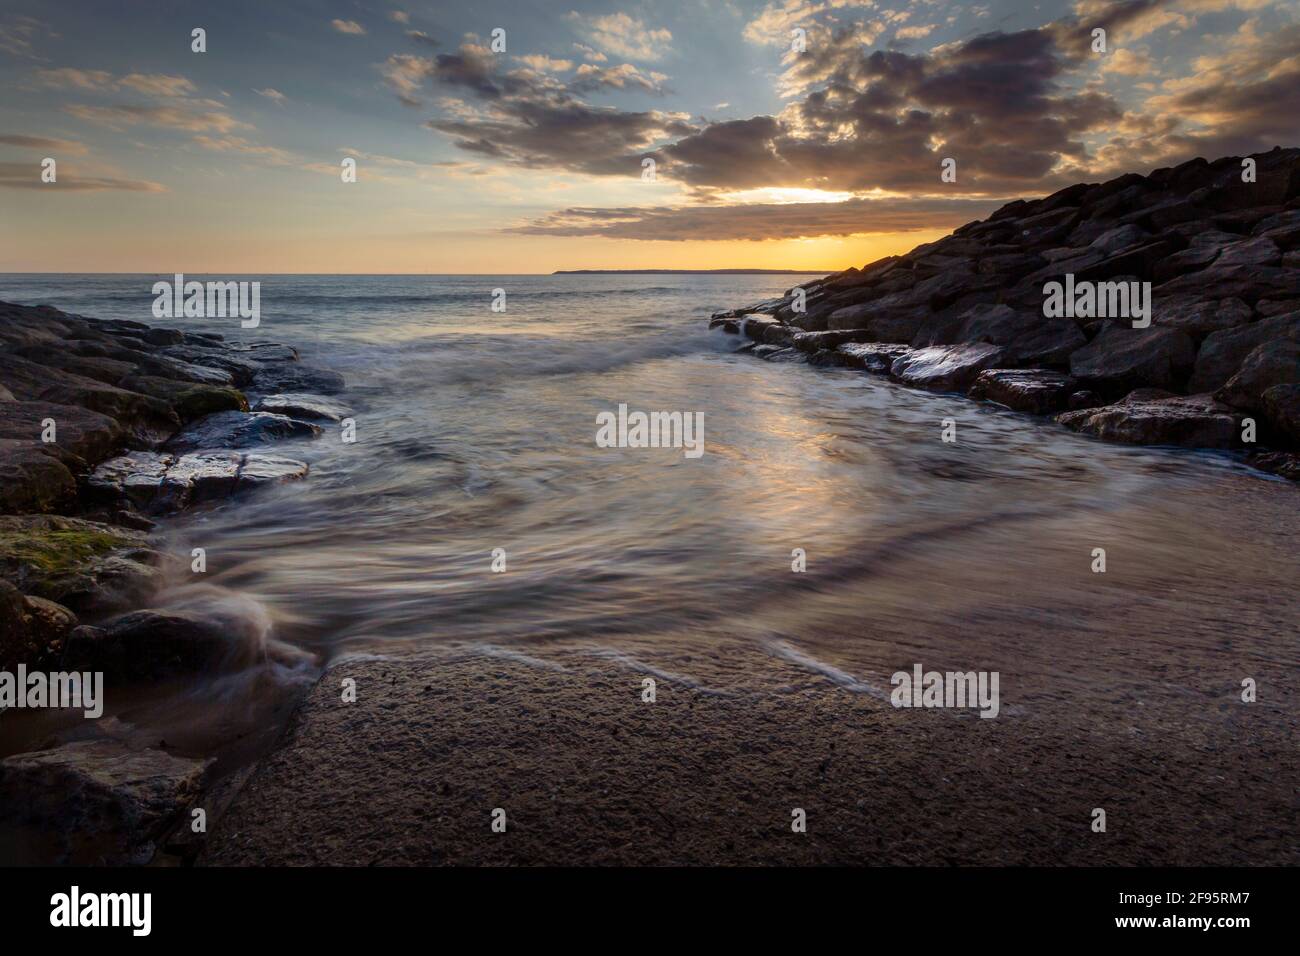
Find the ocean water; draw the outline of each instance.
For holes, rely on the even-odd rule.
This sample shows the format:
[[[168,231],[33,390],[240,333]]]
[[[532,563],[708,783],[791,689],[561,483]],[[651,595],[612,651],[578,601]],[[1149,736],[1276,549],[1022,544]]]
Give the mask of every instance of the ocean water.
[[[261,281],[261,328],[244,332],[236,319],[153,319],[152,276],[0,276],[0,298],[105,318],[120,318],[294,345],[306,363],[342,372],[356,423],[356,443],[344,443],[333,427],[317,440],[280,442],[274,450],[310,463],[308,479],[168,518],[158,529],[169,550],[207,549],[207,574],[177,574],[157,603],[216,616],[249,652],[247,666],[214,682],[150,690],[112,702],[106,726],[204,751],[265,726],[328,661],[345,654],[411,654],[436,647],[489,648],[519,653],[557,642],[578,642],[617,653],[622,644],[726,631],[832,669],[843,666],[873,615],[960,604],[960,620],[1011,592],[1052,586],[1051,554],[1086,564],[1090,541],[1078,528],[1105,523],[1110,547],[1151,543],[1143,514],[1168,532],[1162,543],[1176,549],[1188,512],[1164,513],[1165,502],[1184,493],[1212,503],[1225,482],[1242,480],[1242,467],[1228,456],[1104,445],[1039,420],[950,396],[912,391],[860,372],[765,362],[735,352],[740,340],[706,327],[710,312],[767,298],[803,279],[795,276],[248,276]],[[704,454],[690,459],[679,449],[597,448],[597,415],[622,403],[633,410],[703,412]],[[905,556],[915,568],[904,585],[890,577],[890,566]],[[804,549],[810,574],[791,571],[793,549]],[[494,288],[506,289],[506,312],[490,311]],[[958,442],[940,441],[945,418],[956,421]],[[495,549],[505,550],[505,573],[492,571]]]

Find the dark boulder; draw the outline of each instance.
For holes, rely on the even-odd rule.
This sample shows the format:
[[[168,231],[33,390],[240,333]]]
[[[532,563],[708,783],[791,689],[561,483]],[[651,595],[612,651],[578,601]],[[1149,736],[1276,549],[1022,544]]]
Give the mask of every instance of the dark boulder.
[[[1179,330],[1153,326],[1143,329],[1133,329],[1130,324],[1105,322],[1093,340],[1072,354],[1069,360],[1071,374],[1088,386],[1110,394],[1117,394],[1145,387],[1172,389],[1180,385],[1193,365],[1196,353],[1195,345],[1187,334]]]
[[[1057,421],[1069,428],[1106,440],[1129,444],[1154,445],[1176,445],[1186,447],[1225,449],[1240,447],[1240,419],[1233,410],[1217,402],[1210,395],[1171,396],[1152,390],[1137,390],[1118,403],[1097,408],[1065,412],[1057,416]]]
[[[969,393],[971,398],[991,401],[1011,409],[1037,415],[1047,415],[1066,409],[1070,394],[1076,387],[1075,381],[1066,374],[1043,370],[989,369],[980,373]]]

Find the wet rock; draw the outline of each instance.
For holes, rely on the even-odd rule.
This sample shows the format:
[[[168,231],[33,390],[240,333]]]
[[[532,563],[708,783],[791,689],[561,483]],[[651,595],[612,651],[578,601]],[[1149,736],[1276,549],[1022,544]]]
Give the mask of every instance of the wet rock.
[[[1066,412],[1057,416],[1057,421],[1069,428],[1106,440],[1130,444],[1155,445],[1176,445],[1185,447],[1227,449],[1240,446],[1239,417],[1228,407],[1219,403],[1210,395],[1166,396],[1155,390],[1136,390],[1119,403],[1098,408]]]
[[[1275,386],[1300,383],[1300,342],[1292,341],[1267,342],[1252,350],[1229,381],[1214,393],[1216,399],[1234,407],[1254,412],[1262,412],[1264,408],[1263,396],[1265,391]]]
[[[307,393],[284,393],[264,397],[257,402],[254,410],[278,414],[301,420],[317,420],[337,422],[351,414],[351,409],[342,403],[324,396]],[[796,347],[799,335],[794,335]]]
[[[1222,387],[1237,371],[1250,353],[1259,346],[1269,342],[1300,341],[1300,310],[1283,315],[1260,319],[1242,326],[1216,332],[1206,337],[1197,354],[1195,366],[1188,388],[1194,392],[1212,392]]]
[[[124,429],[112,418],[80,407],[40,401],[15,401],[0,404],[0,439],[41,442],[47,453],[57,455],[71,467],[84,467],[101,461],[119,449],[126,438]],[[54,443],[43,443],[44,422],[54,421]]]
[[[166,446],[169,451],[184,452],[205,449],[242,449],[293,437],[316,437],[321,431],[319,426],[268,412],[223,411],[208,415],[189,424],[169,441]]]
[[[798,330],[790,326],[777,324],[768,326],[763,329],[762,342],[766,344],[787,347],[791,346]]]
[[[134,439],[148,445],[156,444],[172,433],[181,424],[176,415],[165,402],[78,375],[38,364],[15,356],[8,356],[0,364],[0,382],[20,400],[77,406],[111,417],[121,424]]]
[[[69,634],[78,624],[76,615],[70,610],[52,601],[30,595],[24,595],[7,580],[0,578],[0,669],[13,673],[19,664],[25,664],[29,669],[38,670],[60,661],[64,649],[63,644]]]
[[[741,334],[760,342],[766,329],[781,324],[774,318],[767,315],[750,314],[742,317],[740,325]]]
[[[1089,247],[1108,255],[1139,244],[1149,238],[1149,234],[1140,227],[1134,224],[1128,224],[1108,229],[1088,244]]]
[[[752,354],[760,358],[771,361],[787,362],[804,360],[804,355],[797,350],[790,347],[768,344],[759,344],[752,350]]]
[[[1038,415],[1050,414],[1065,410],[1069,397],[1076,387],[1076,383],[1070,376],[1056,372],[1041,370],[989,369],[980,373],[969,393],[972,398],[991,401],[1011,409]]]
[[[76,497],[76,482],[70,469],[42,443],[0,438],[0,511],[16,514],[40,513],[58,510],[71,504]]]
[[[0,761],[0,831],[7,831],[7,844],[13,841],[54,847],[53,862],[67,866],[146,864],[153,856],[158,842],[198,796],[210,761],[185,758],[157,750],[133,750],[113,740],[79,741],[50,750],[17,754]]]
[[[122,381],[123,387],[161,399],[170,405],[183,423],[220,411],[248,411],[248,404],[243,394],[238,390],[228,386],[205,384],[146,376],[130,376]]]
[[[1144,329],[1133,329],[1130,324],[1106,322],[1093,340],[1072,354],[1069,360],[1071,374],[1082,382],[1106,392],[1113,393],[1146,387],[1174,388],[1185,379],[1195,360],[1196,346],[1184,331],[1154,326]]]
[[[967,345],[938,346],[910,351],[896,359],[891,367],[891,375],[906,385],[938,391],[966,391],[981,372],[998,365],[1005,352],[1001,347],[988,344],[971,344]]]
[[[145,609],[122,614],[103,623],[94,634],[79,634],[69,640],[66,655],[66,667],[77,670],[103,671],[107,680],[122,683],[140,683],[205,672],[217,672],[247,661],[248,650],[223,622],[180,611]]]
[[[53,601],[79,612],[103,612],[130,606],[150,597],[160,582],[159,555],[148,547],[147,537],[135,530],[69,517],[50,515],[0,515],[0,576],[26,594]]]
[[[1253,454],[1247,457],[1247,461],[1251,466],[1289,480],[1300,481],[1300,454],[1280,451],[1267,451]]]
[[[235,451],[216,451],[180,455],[168,453],[132,452],[105,462],[94,471],[88,480],[88,487],[106,498],[126,498],[153,513],[161,513],[220,498],[261,485],[303,478],[309,467],[300,461],[273,455]]]
[[[813,353],[823,350],[833,349],[842,344],[873,341],[873,333],[864,329],[842,330],[796,333],[791,344],[800,351]]]
[[[888,374],[895,360],[911,351],[908,346],[896,344],[876,343],[846,343],[837,346],[835,351],[842,356],[845,366],[880,374]]]

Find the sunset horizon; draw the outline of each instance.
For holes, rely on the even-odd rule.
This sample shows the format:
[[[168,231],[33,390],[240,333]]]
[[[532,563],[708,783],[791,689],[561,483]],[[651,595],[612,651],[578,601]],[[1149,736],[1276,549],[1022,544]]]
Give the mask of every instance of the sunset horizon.
[[[1227,944],[1288,923],[1286,881],[1300,863],[1300,651],[1300,0],[5,0],[0,3],[0,791],[0,865],[11,935],[87,930],[181,944],[352,947],[435,934],[438,920],[546,936],[560,916],[613,922],[607,941],[705,920],[736,890],[761,913],[727,928],[804,927],[807,912],[882,911],[881,923],[952,947],[1183,928]]]

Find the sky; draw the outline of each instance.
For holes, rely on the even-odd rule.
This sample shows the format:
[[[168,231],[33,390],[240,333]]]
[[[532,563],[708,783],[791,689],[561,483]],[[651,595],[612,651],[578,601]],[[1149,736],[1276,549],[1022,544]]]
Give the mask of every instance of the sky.
[[[1300,144],[1300,0],[1096,0],[959,3],[942,0],[658,0],[654,2],[483,0],[435,3],[303,0],[146,3],[133,0],[0,0],[0,272],[523,274],[585,268],[786,268],[829,272],[908,250],[1017,198],[1180,162]],[[55,160],[55,182],[41,181],[45,159]],[[205,51],[194,51],[194,29],[205,31]],[[356,162],[355,182],[343,181],[348,159]]]

